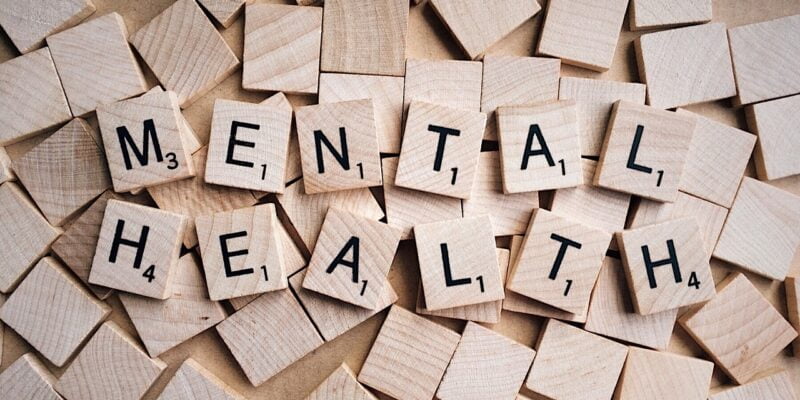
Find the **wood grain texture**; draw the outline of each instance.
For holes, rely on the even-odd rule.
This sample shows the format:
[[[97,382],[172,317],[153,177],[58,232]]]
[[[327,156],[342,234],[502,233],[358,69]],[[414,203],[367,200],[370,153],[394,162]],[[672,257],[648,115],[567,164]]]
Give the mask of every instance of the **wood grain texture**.
[[[17,179],[12,167],[12,162],[7,153],[4,147],[0,147],[0,184]]]
[[[11,41],[20,53],[27,53],[43,45],[46,37],[77,24],[95,12],[96,8],[91,0],[69,0],[54,2],[47,0],[38,0],[21,2],[13,0],[2,0],[0,4],[0,23]]]
[[[794,175],[800,174],[800,162],[790,156],[800,150],[800,140],[791,133],[800,121],[797,114],[793,111],[800,107],[800,95],[790,97],[752,105],[746,109],[748,126],[758,137],[758,142],[755,147],[755,166],[758,177],[762,180],[772,180]]]
[[[7,368],[0,376],[0,396],[7,399],[61,400],[63,398],[53,389],[56,379],[39,359],[32,353],[25,354]]]
[[[767,301],[755,286],[741,273],[733,273],[717,286],[718,293],[716,297],[699,308],[695,309],[679,318],[679,322],[686,331],[708,354],[722,370],[738,384],[743,384],[747,382],[764,368],[766,364],[795,339],[798,334],[776,309]]]
[[[483,64],[479,62],[454,60],[433,60],[409,58],[406,62],[406,69],[403,105],[403,115],[407,116],[411,102],[418,101],[471,111],[480,111],[481,91]]]
[[[709,396],[708,400],[743,400],[754,399],[795,400],[796,396],[792,386],[791,378],[787,372],[780,372],[751,382],[747,384],[731,389],[726,390]]]
[[[199,4],[223,27],[226,28],[230,27],[240,14],[245,5],[252,3],[252,0],[199,0]]]
[[[787,303],[787,314],[790,322],[796,331],[800,332],[800,278],[791,277],[787,277],[785,284]],[[793,352],[795,357],[800,358],[800,339],[796,339],[793,343]]]
[[[179,129],[181,137],[184,142],[184,147],[189,154],[193,154],[199,150],[203,145],[199,140],[196,133],[182,113],[179,113],[178,117]],[[157,85],[146,92],[143,96],[155,94],[164,92],[164,90],[161,86]]]
[[[193,359],[188,357],[183,363],[159,396],[157,400],[181,400],[185,399],[200,400],[243,400],[246,398],[238,393],[219,378],[214,375]]]
[[[677,26],[707,22],[712,19],[712,0],[632,0],[630,9],[629,26],[631,31],[658,28],[665,28]]]
[[[677,398],[689,400],[702,400],[707,398],[714,364],[705,360],[668,353],[630,347],[628,356],[618,390],[614,397],[615,400],[631,400],[645,398]]]
[[[0,320],[0,349],[4,348],[3,347],[4,339],[5,326],[2,322],[2,320]],[[0,294],[0,308],[2,307],[6,300],[6,296],[4,294]],[[2,352],[0,352],[0,362],[2,362]]]
[[[178,0],[132,35],[128,39],[166,89],[177,93],[180,106],[185,108],[226,78],[239,66],[239,61],[198,5],[194,0]]]
[[[343,363],[316,388],[305,400],[378,400],[372,394],[357,381],[353,372],[347,365]]]
[[[285,176],[284,181],[287,185],[291,182],[293,182],[302,176],[302,170],[296,125],[292,124],[289,137],[289,144],[287,154]],[[258,104],[265,105],[269,105],[287,111],[293,112],[293,106],[282,92],[278,92]]]

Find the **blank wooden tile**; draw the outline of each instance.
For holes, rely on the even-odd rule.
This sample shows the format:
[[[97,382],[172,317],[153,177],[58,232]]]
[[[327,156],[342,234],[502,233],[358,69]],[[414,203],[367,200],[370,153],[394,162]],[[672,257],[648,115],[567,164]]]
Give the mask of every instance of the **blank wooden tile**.
[[[713,256],[772,279],[783,280],[786,276],[800,243],[800,231],[796,228],[800,222],[800,198],[791,193],[757,180],[745,177],[742,182],[715,249]]]
[[[262,295],[218,325],[217,330],[252,385],[258,386],[324,343],[323,340],[297,300],[289,290],[280,290]]]
[[[153,359],[149,358],[133,338],[112,322],[106,322],[98,330],[60,378],[55,386],[57,391],[68,399],[104,399],[135,400],[141,398],[168,365],[157,358]]]
[[[55,2],[48,0],[38,0],[21,2],[13,0],[2,0],[0,4],[0,24],[14,45],[20,53],[27,53],[43,45],[46,37],[77,24],[95,12],[96,8],[91,0],[67,0]]]
[[[664,28],[682,25],[701,23],[710,21],[712,18],[712,0],[632,0],[630,11],[630,31],[658,28]]]
[[[578,123],[581,140],[581,155],[586,156],[599,156],[614,103],[620,100],[638,104],[645,104],[646,85],[638,83],[622,82],[571,77],[560,78],[558,98],[562,100],[575,100],[577,104]]]
[[[606,1],[601,4],[590,0],[554,0],[549,2],[545,16],[544,23],[537,50],[537,54],[561,58],[563,63],[569,64],[598,71],[605,71],[609,69],[612,63],[627,5],[627,0],[612,0]]]
[[[740,104],[748,104],[794,94],[800,92],[800,60],[797,50],[800,45],[800,15],[794,15],[767,21],[736,27],[728,30],[729,41],[738,92],[736,102]]]
[[[719,295],[701,307],[682,316],[679,321],[684,329],[714,360],[717,365],[738,384],[744,384],[763,369],[767,363],[771,360],[796,338],[798,334],[776,309],[764,298],[756,287],[741,273],[733,273],[717,286]]]
[[[800,121],[795,111],[800,105],[800,95],[757,104],[747,108],[748,127],[758,136],[758,142],[755,148],[755,166],[758,177],[762,180],[773,180],[793,175],[800,174],[800,162],[790,155],[800,152],[800,140],[791,133]]]
[[[47,252],[51,244],[61,233],[60,229],[52,227],[37,210],[35,206],[15,183],[8,182],[0,186],[0,213],[0,248],[3,248],[3,267],[0,271],[0,292],[9,293],[24,276],[37,260]]]
[[[633,400],[645,398],[670,398],[692,400],[702,400],[707,398],[714,365],[710,361],[668,353],[630,347],[628,356],[618,390],[614,397],[615,400]]]
[[[14,172],[50,223],[55,226],[60,226],[77,211],[111,186],[111,180],[104,154],[89,132],[93,129],[83,120],[78,118],[73,120],[13,162]]]
[[[409,3],[404,0],[388,0],[377,2],[366,0],[330,0],[325,2],[324,11],[321,62],[321,71],[382,75],[403,76],[405,69],[406,41],[408,27]]]
[[[414,231],[422,284],[424,291],[426,308],[433,311],[441,309],[499,300],[504,298],[500,269],[494,250],[495,246],[491,222],[488,216],[476,217],[429,223],[415,226]]]
[[[695,120],[687,116],[642,105],[620,101],[615,104],[594,179],[594,183],[599,186],[663,202],[671,202],[675,200],[695,127]]]
[[[224,28],[230,27],[237,18],[246,4],[252,3],[252,0],[199,0],[200,5]]]
[[[481,95],[481,111],[487,114],[488,118],[486,131],[484,136],[484,140],[498,140],[497,131],[497,120],[494,112],[501,106],[534,104],[558,99],[560,64],[560,60],[547,58],[510,56],[504,55],[487,55],[482,62],[484,66]]]
[[[53,258],[46,257],[40,261],[7,300],[0,311],[0,316],[5,324],[26,340],[44,357],[57,366],[63,366],[81,344],[108,315],[112,311],[109,307],[95,298]]]
[[[612,338],[646,347],[661,350],[666,350],[671,338],[677,315],[679,309],[674,309],[648,315],[640,315],[635,312],[630,297],[621,261],[610,257],[606,257],[596,283],[584,328],[588,331]]]
[[[73,115],[82,116],[94,111],[98,105],[110,103],[137,95],[145,92],[146,86],[143,74],[127,42],[127,28],[121,15],[115,12],[89,21],[47,38],[47,43],[51,53]]]
[[[188,357],[183,363],[159,396],[157,400],[180,400],[184,399],[203,400],[243,400],[246,398],[238,393],[224,382],[193,359]]]
[[[343,101],[372,98],[374,109],[374,116],[378,139],[378,146],[381,153],[399,154],[402,134],[403,96],[404,78],[372,75],[324,73],[319,76],[319,103],[333,103]]]
[[[279,4],[255,4],[246,6],[243,64],[242,87],[248,90],[257,90],[280,91],[287,93],[317,93],[318,87],[320,50],[322,31],[322,9],[318,7],[307,7]]]
[[[185,108],[229,76],[239,65],[239,61],[197,3],[193,0],[178,0],[132,35],[128,39],[166,89],[177,93],[180,106]]]
[[[467,55],[474,60],[482,57],[485,51],[492,45],[499,41],[540,11],[541,7],[536,0],[512,0],[497,2],[489,2],[478,0],[461,1],[439,0],[433,0],[431,3],[436,13]],[[475,23],[479,20],[483,23]]]
[[[404,92],[404,115],[408,115],[408,109],[412,101],[418,101],[471,111],[480,111],[483,64],[479,62],[454,60],[407,59],[406,64],[406,70]]]
[[[310,194],[340,190],[377,186],[381,184],[380,158],[372,99],[363,99],[341,102],[313,105],[297,108],[296,113],[298,136],[304,181],[306,192]]]
[[[12,168],[12,161],[8,156],[4,147],[0,147],[0,184],[4,183],[8,181],[16,179],[16,175]]]
[[[171,278],[178,260],[187,219],[185,216],[153,208],[112,199],[108,201],[103,219],[89,278],[90,283],[158,299],[170,298],[171,293]]]
[[[283,192],[292,116],[291,110],[268,105],[218,99],[214,105],[205,178],[206,183],[267,192],[279,193]]]
[[[751,382],[734,388],[722,391],[713,395],[709,396],[708,400],[737,400],[760,399],[789,400],[797,399],[792,384],[792,379],[788,372],[783,371]]]
[[[23,355],[12,364],[7,367],[0,376],[0,397],[8,399],[62,400],[62,397],[53,389],[56,379],[40,360],[32,353],[28,353]]]
[[[45,48],[17,57],[0,64],[0,81],[5,82],[0,89],[0,145],[8,145],[36,135],[44,130],[70,120],[72,116],[51,56],[49,49]]]
[[[184,342],[225,319],[226,315],[221,305],[214,301],[209,300],[208,292],[201,270],[192,253],[188,253],[181,258],[175,267],[174,277],[171,285],[172,297],[164,301],[120,292],[119,297],[124,307],[147,351],[153,357],[157,357],[168,350]]]
[[[358,381],[392,397],[413,400],[432,399],[459,342],[460,335],[442,326],[417,315],[398,306],[394,306],[390,310],[358,376]]]
[[[536,356],[526,382],[526,388],[540,395],[556,399],[588,399],[611,398],[624,364],[628,351],[626,346],[590,333],[551,318],[546,324],[538,340]]]
[[[787,277],[785,283],[787,303],[787,310],[788,318],[796,331],[800,332],[800,278],[791,277]],[[793,352],[795,357],[800,358],[800,339],[796,339],[793,343]]]
[[[305,400],[378,400],[372,394],[357,381],[353,372],[347,365],[343,363],[316,388]]]
[[[586,309],[606,251],[612,238],[610,233],[586,226],[577,221],[563,217],[542,209],[537,209],[532,216],[523,245],[507,286],[511,291],[521,294],[570,313],[579,314]]]

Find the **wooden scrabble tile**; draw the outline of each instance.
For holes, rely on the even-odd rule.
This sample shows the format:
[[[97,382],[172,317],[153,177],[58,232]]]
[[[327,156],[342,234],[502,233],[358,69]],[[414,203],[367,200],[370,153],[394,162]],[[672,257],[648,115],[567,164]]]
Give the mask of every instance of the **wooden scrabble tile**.
[[[305,400],[376,400],[378,398],[373,395],[357,381],[353,372],[344,362],[316,388]]]
[[[481,95],[481,111],[487,114],[488,118],[486,131],[484,136],[484,140],[498,140],[495,112],[499,106],[525,105],[557,100],[559,95],[559,86],[560,60],[547,58],[510,56],[502,55],[487,55],[482,62],[484,66]]]
[[[620,191],[663,202],[671,202],[675,200],[695,127],[695,120],[687,116],[642,105],[620,101],[615,104],[603,146],[594,180],[594,184],[614,190]]]
[[[193,154],[199,150],[203,145],[199,140],[196,133],[181,112],[178,115],[179,129],[181,137],[184,142],[184,147],[188,154]],[[143,96],[161,93],[165,91],[162,87],[157,85],[146,92]],[[136,194],[132,190],[131,194]]]
[[[717,286],[718,294],[714,299],[682,316],[679,321],[683,328],[713,359],[718,366],[739,385],[749,381],[771,360],[797,337],[797,332],[769,302],[764,298],[756,287],[741,273],[733,273]]]
[[[414,101],[410,107],[394,185],[410,189],[464,199],[469,197],[473,185],[486,119],[485,114],[479,112],[462,110],[433,104]],[[431,145],[435,139],[437,146]]]
[[[794,94],[800,92],[800,59],[796,50],[800,42],[800,15],[793,15],[768,21],[735,27],[728,30],[730,49],[738,93],[737,104],[749,104]]]
[[[57,379],[33,353],[28,353],[23,355],[12,364],[6,368],[0,376],[0,397],[8,399],[62,400],[62,397],[52,388]]]
[[[755,148],[755,166],[758,177],[762,180],[772,180],[794,175],[800,174],[800,162],[790,155],[800,151],[800,140],[791,133],[800,120],[794,111],[800,106],[800,95],[794,96],[753,105],[747,108],[748,125],[758,136],[758,143]]]
[[[185,216],[153,208],[112,199],[108,201],[103,219],[89,278],[90,283],[158,299],[168,299],[171,295],[171,279],[178,260],[187,219]]]
[[[787,303],[787,310],[788,318],[796,331],[800,332],[800,278],[791,277],[787,277],[785,283]],[[793,352],[796,358],[800,358],[800,338],[793,341]]]
[[[391,225],[402,229],[402,239],[413,239],[413,227],[419,224],[454,219],[462,217],[462,205],[460,199],[398,187],[394,183],[397,169],[398,157],[382,158],[383,178],[383,188],[387,222]]]
[[[205,177],[206,183],[267,192],[281,193],[285,187],[284,183],[292,116],[291,110],[269,105],[219,99],[215,101],[210,137]]]
[[[737,92],[724,23],[713,23],[675,29],[642,35],[634,42],[641,80],[647,85],[647,96],[648,104],[656,108],[665,109],[726,98],[735,96]],[[680,68],[681,74],[675,74],[676,68]]]
[[[432,399],[459,342],[460,335],[442,326],[417,315],[398,306],[394,306],[390,310],[358,376],[358,381],[392,397],[413,400]]]
[[[800,243],[800,232],[797,227],[800,222],[800,198],[791,193],[757,180],[745,177],[742,182],[712,256],[772,279],[783,280],[786,276]]]
[[[54,259],[47,257],[41,260],[7,300],[0,311],[0,316],[5,324],[26,340],[44,357],[57,366],[63,366],[81,344],[110,313],[111,309],[93,296]]]
[[[91,0],[67,0],[55,2],[47,0],[40,0],[20,2],[13,0],[1,0],[0,5],[0,24],[16,48],[22,53],[27,53],[43,45],[46,37],[75,25],[95,12],[96,8]]]
[[[246,398],[238,393],[224,382],[193,359],[188,357],[183,363],[159,396],[157,400],[180,400],[184,399],[207,400],[243,400]]]
[[[797,399],[792,384],[792,379],[787,371],[783,371],[751,382],[747,384],[743,385],[717,393],[708,397],[708,400],[736,400],[759,399],[790,400]]]
[[[559,85],[558,100],[576,100],[578,123],[581,141],[581,154],[585,156],[599,156],[614,103],[620,100],[638,104],[645,104],[646,85],[638,83],[622,82],[570,77],[561,77]]]
[[[465,217],[472,217],[482,215],[487,215],[491,218],[494,236],[519,235],[525,233],[532,211],[539,206],[539,197],[538,192],[529,192],[509,194],[503,193],[502,184],[500,156],[498,152],[481,152],[476,170],[475,179],[470,197],[463,201],[463,213]]]
[[[298,301],[289,290],[280,290],[262,295],[237,312],[230,316],[216,327],[219,334],[239,364],[252,385],[258,386],[324,343]]]
[[[297,129],[305,188],[308,194],[377,186],[381,184],[380,159],[372,99],[363,99],[341,102],[313,105],[297,108],[296,113]]]
[[[34,136],[44,130],[70,120],[72,116],[51,56],[49,49],[45,48],[17,57],[0,64],[0,81],[5,82],[0,89],[0,145],[5,146]]]
[[[670,398],[692,400],[702,400],[707,398],[714,365],[709,361],[674,354],[643,349],[631,346],[620,381],[614,400],[632,400],[646,398]]]
[[[157,358],[153,359],[149,358],[133,338],[112,322],[106,322],[101,326],[60,378],[54,388],[67,399],[78,399],[82,398],[132,400],[140,399],[168,365]]]
[[[404,115],[408,115],[408,109],[412,101],[418,101],[471,111],[480,111],[482,73],[483,75],[483,66],[481,62],[450,60],[407,59],[406,64],[406,71],[404,87]]]
[[[230,75],[239,65],[239,61],[198,5],[194,0],[178,0],[132,35],[129,40],[166,89],[177,93],[180,106],[185,108]]]
[[[610,233],[586,226],[577,221],[562,217],[543,209],[537,209],[533,214],[523,245],[508,283],[508,288],[513,291],[570,313],[579,314],[586,309],[605,254],[611,239]]]
[[[14,171],[44,215],[53,226],[60,226],[68,218],[112,185],[105,156],[102,150],[89,133],[92,129],[84,120],[78,118],[73,120],[12,163]]]
[[[559,58],[565,63],[597,71],[605,71],[609,69],[612,63],[628,1],[624,0],[612,0],[603,2],[602,5],[590,0],[573,1],[569,0],[552,0],[548,5],[537,50],[537,54],[545,55]]]
[[[12,162],[7,153],[4,147],[0,147],[0,184],[16,179],[16,175],[12,168]]]
[[[180,258],[176,266],[171,287],[173,296],[165,301],[120,292],[119,297],[141,340],[151,357],[156,357],[224,320],[226,315],[221,305],[215,301],[209,300],[208,291],[199,266],[191,252]]]
[[[606,257],[596,283],[584,328],[590,332],[642,346],[660,350],[666,350],[669,344],[677,317],[678,309],[672,309],[648,315],[640,315],[635,312],[625,281],[624,271],[621,261],[610,257]]]
[[[358,325],[398,301],[398,296],[391,284],[387,282],[380,297],[378,306],[373,310],[354,306],[334,298],[311,291],[302,287],[302,283],[308,270],[303,270],[289,278],[290,285],[304,308],[326,342],[330,341]]]
[[[496,2],[488,2],[476,0],[454,2],[446,0],[434,0],[430,2],[434,10],[467,55],[473,60],[481,58],[489,47],[499,41],[540,11],[541,7],[536,0],[516,0]],[[475,23],[482,20],[482,24]]]
[[[712,18],[712,0],[632,0],[630,10],[630,31],[658,28],[665,28],[683,25],[709,22]]]
[[[82,116],[94,111],[100,105],[114,102],[144,93],[146,89],[145,79],[127,41],[128,31],[121,14],[113,12],[74,27],[47,38],[47,43],[60,78],[73,115]]]
[[[550,319],[546,323],[538,340],[536,356],[526,382],[527,388],[540,395],[555,399],[568,398],[611,398],[615,388],[628,352],[628,347],[556,320]]]
[[[403,76],[405,69],[406,41],[408,28],[409,2],[404,0],[388,0],[377,2],[371,2],[363,0],[329,0],[324,2],[324,13],[320,69],[325,72],[335,72],[380,75]]]
[[[703,238],[695,218],[687,217],[625,231],[616,234],[625,271],[635,310],[639,314],[646,315],[707,301],[715,296],[714,283],[709,264],[710,257],[704,245]]]
[[[399,154],[400,150],[402,137],[402,125],[404,77],[350,74],[324,73],[319,76],[319,104],[371,98],[373,102],[375,123],[378,139],[378,146],[381,153]]]
[[[230,27],[237,18],[246,4],[252,3],[252,0],[199,0],[200,5],[224,28]]]
[[[24,276],[34,263],[47,252],[51,244],[61,233],[60,229],[52,227],[37,210],[35,206],[15,183],[7,182],[0,186],[0,216],[0,248],[3,248],[3,267],[0,271],[0,292],[9,293]]]
[[[180,111],[175,93],[171,92],[162,92],[100,106],[96,112],[115,192],[125,192],[195,176],[193,163],[189,162],[191,154],[187,151],[181,132]]]

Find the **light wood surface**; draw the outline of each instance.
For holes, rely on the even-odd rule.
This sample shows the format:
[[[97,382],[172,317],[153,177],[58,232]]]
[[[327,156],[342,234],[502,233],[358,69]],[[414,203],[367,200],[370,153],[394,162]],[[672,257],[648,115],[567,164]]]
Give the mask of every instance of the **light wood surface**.
[[[630,22],[629,26],[632,31],[659,28],[665,28],[682,25],[686,25],[707,22],[712,19],[712,0],[632,0],[629,14]]]
[[[690,400],[702,400],[707,398],[714,365],[708,361],[674,354],[630,347],[624,370],[620,379],[621,383],[618,392],[614,395],[614,400],[631,400],[645,398],[677,398]]]
[[[246,4],[252,3],[253,0],[198,0],[200,5],[221,25],[226,28],[233,24],[242,11]]]
[[[16,179],[16,176],[12,168],[12,164],[11,160],[6,152],[4,148],[0,147],[0,184]]]
[[[409,58],[406,62],[406,68],[404,88],[403,115],[407,116],[411,102],[418,101],[471,111],[480,111],[482,88],[483,65],[479,62],[456,60],[437,60]],[[403,121],[407,120],[404,116]]]
[[[46,37],[77,24],[95,12],[96,8],[91,0],[67,0],[54,3],[48,0],[39,0],[22,2],[14,0],[5,0],[0,3],[0,24],[18,51],[24,54],[42,46]]]
[[[797,114],[793,112],[800,104],[800,96],[796,96],[752,105],[746,109],[749,127],[758,137],[755,153],[755,164],[758,177],[763,180],[772,180],[794,175],[800,174],[800,162],[788,155],[795,153],[800,147],[800,142],[795,135],[789,134],[797,124]]]
[[[796,331],[800,332],[800,279],[793,277],[787,278],[785,283],[786,287],[787,309],[788,319]],[[796,339],[793,343],[793,353],[795,357],[800,358],[800,339]]]
[[[180,400],[184,399],[203,400],[244,400],[245,398],[193,359],[189,357],[181,366],[159,397],[158,400]]]
[[[373,395],[357,381],[352,370],[344,363],[338,368],[319,385],[305,400],[376,400],[377,398]]]
[[[708,400],[742,400],[762,398],[767,398],[777,400],[795,400],[796,396],[791,383],[789,374],[785,372],[781,372],[749,383],[741,386],[718,393],[709,397]]]
[[[57,379],[33,353],[27,353],[18,359],[0,374],[0,394],[3,398],[51,400],[60,400],[63,398],[52,388]]]

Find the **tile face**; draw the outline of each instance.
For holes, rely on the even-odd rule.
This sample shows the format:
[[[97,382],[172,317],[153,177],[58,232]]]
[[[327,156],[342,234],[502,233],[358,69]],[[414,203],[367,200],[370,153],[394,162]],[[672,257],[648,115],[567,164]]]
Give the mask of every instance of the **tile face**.
[[[449,399],[513,399],[519,390],[531,365],[535,354],[533,350],[475,323],[467,323],[460,341],[437,392],[437,398],[444,400]]]
[[[684,315],[679,320],[682,326],[697,343],[712,357],[717,365],[738,384],[744,384],[763,369],[767,362],[771,360],[797,337],[797,332],[761,294],[743,274],[733,273],[718,285],[719,294],[700,308]]]
[[[43,48],[0,64],[0,82],[4,82],[0,89],[0,145],[8,145],[31,137],[46,129],[67,121],[73,117],[71,113],[52,59],[49,49]]]
[[[459,334],[402,308],[396,306],[391,308],[358,376],[358,381],[392,397],[413,400],[432,399],[459,342]]]
[[[41,215],[33,204],[15,183],[5,183],[0,188],[0,218],[0,248],[5,249],[3,253],[3,267],[0,271],[0,292],[9,293],[17,284],[36,261],[47,252],[51,244],[61,233],[60,229],[52,227]]]
[[[606,1],[601,4],[590,0],[555,0],[549,2],[542,31],[536,53],[563,59],[562,62],[597,71],[605,71],[610,68],[617,44],[628,1],[624,0],[612,0]]]
[[[472,0],[455,2],[446,0],[432,0],[432,4],[436,13],[469,57],[474,60],[482,57],[487,48],[499,41],[541,10],[541,6],[534,0],[513,0],[498,2],[488,2],[477,0]],[[475,21],[484,21],[482,25],[476,24]]]
[[[526,296],[562,310],[575,314],[580,314],[586,309],[606,251],[612,238],[610,233],[588,227],[576,221],[559,216],[543,209],[537,209],[534,213],[527,231],[524,243],[510,277],[508,288],[512,291]]]
[[[695,128],[694,118],[646,106],[620,101],[615,104],[594,179],[594,184],[607,188],[663,202],[673,202],[676,196]]]
[[[630,347],[628,356],[622,376],[619,390],[614,399],[619,400],[631,400],[645,398],[677,398],[690,400],[702,400],[707,398],[714,364],[705,360],[661,352]]]
[[[178,117],[179,132],[184,143],[184,147],[188,154],[195,154],[202,146],[194,130],[188,122],[183,114],[179,112]],[[162,93],[165,90],[159,85],[152,88],[140,97]]]
[[[503,299],[503,284],[495,251],[495,243],[491,228],[491,220],[486,216],[482,216],[417,225],[414,230],[422,284],[424,290],[426,307],[430,311]]]
[[[317,93],[318,85],[322,20],[323,10],[317,7],[306,7],[278,4],[255,4],[246,6],[242,85],[244,89],[255,90],[281,91],[287,93]]]
[[[784,371],[728,390],[723,391],[709,397],[708,400],[741,400],[762,398],[766,398],[778,400],[791,400],[796,399],[795,393],[792,384],[792,379],[788,373]]]
[[[531,106],[516,106],[500,107],[497,112],[504,191],[508,193],[516,193],[578,186],[581,182],[583,177],[580,150],[580,142],[576,113],[576,105],[574,101],[555,101]]]
[[[577,111],[578,123],[581,140],[581,154],[585,156],[599,156],[614,103],[621,100],[637,104],[645,104],[646,85],[636,83],[609,81],[604,80],[569,77],[561,77],[559,85],[558,100],[575,100],[577,104]]]
[[[409,4],[406,0],[390,0],[375,2],[368,0],[329,0],[324,3],[324,11],[321,62],[321,70],[325,72],[335,72],[380,75],[403,76],[405,69],[406,41],[408,28]]]
[[[800,222],[800,197],[754,179],[744,177],[715,249],[713,256],[772,279],[783,280],[786,276],[800,242],[800,233],[796,228]]]
[[[109,200],[105,212],[89,278],[90,283],[158,299],[170,298],[171,292],[170,284],[174,266],[177,262],[186,223],[186,216],[116,200]]]
[[[797,114],[792,111],[800,107],[800,94],[792,97],[756,104],[747,108],[748,125],[758,136],[758,142],[756,146],[755,163],[757,175],[762,180],[773,180],[793,175],[800,174],[800,162],[790,156],[800,150],[800,140],[791,133],[800,121]]]
[[[246,398],[238,393],[190,357],[181,366],[159,396],[157,400],[180,400],[184,399],[205,400],[243,400]]]
[[[150,359],[133,339],[113,322],[107,322],[101,326],[60,378],[55,386],[57,391],[69,399],[90,398],[94,399],[109,398],[124,400],[133,400],[140,399],[168,365],[158,359]]]
[[[628,354],[628,347],[553,319],[547,321],[543,332],[539,337],[536,356],[526,382],[526,387],[536,393],[551,398],[590,399],[611,398]]]
[[[381,184],[380,157],[374,115],[374,108],[371,99],[363,99],[343,102],[313,105],[303,107],[296,109],[296,118],[305,189],[308,194],[377,186]]]
[[[5,324],[21,336],[43,356],[57,366],[63,366],[95,328],[99,324],[107,317],[111,310],[108,306],[96,299],[54,259],[48,257],[41,260],[8,299],[0,310],[0,316]]]
[[[281,193],[285,186],[284,182],[292,116],[291,109],[283,109],[275,106],[218,99],[215,103],[210,135],[205,177],[206,183],[267,192]]]
[[[712,19],[712,0],[633,0],[631,2],[630,25],[630,30],[633,31],[656,28],[663,28],[675,26],[707,22]]]
[[[728,32],[738,94],[737,103],[748,104],[794,94],[800,92],[800,59],[797,55],[800,44],[800,15],[794,15],[768,21],[731,28]]]
[[[226,28],[232,25],[246,4],[251,2],[251,0],[199,0],[200,5],[221,25]]]
[[[47,38],[47,43],[50,50],[73,115],[82,116],[94,111],[98,105],[110,103],[144,93],[146,89],[146,84],[141,70],[127,42],[127,28],[121,15],[114,12],[89,21]]]
[[[463,110],[422,102],[413,102],[410,106],[394,185],[410,189],[464,199],[469,197],[472,187],[486,121],[486,115],[480,112]]]
[[[101,106],[96,111],[115,192],[125,192],[195,176],[193,163],[189,162],[190,155],[182,138],[180,112],[174,92],[162,92]]]
[[[785,283],[787,302],[787,312],[789,320],[796,331],[800,332],[800,278],[791,277],[787,277]],[[800,338],[793,341],[793,352],[796,357],[800,358]]]
[[[217,331],[239,364],[252,385],[258,386],[321,345],[323,341],[290,290],[280,290],[262,295],[218,325]]]
[[[219,33],[194,0],[178,0],[172,5],[131,36],[129,40],[166,89],[177,93],[180,106],[185,108],[230,75],[239,66],[239,61],[225,42]]]
[[[344,363],[338,368],[319,385],[305,400],[375,400],[378,399],[374,396],[357,381],[352,370]]]
[[[12,364],[6,368],[0,376],[0,396],[7,399],[27,399],[50,400],[60,400],[63,398],[53,389],[56,379],[39,359],[32,353],[25,354]]]
[[[2,0],[0,4],[0,24],[20,53],[27,53],[43,45],[46,37],[77,24],[97,10],[91,0],[67,0],[54,3],[48,0],[40,0],[20,2],[13,0]]]
[[[481,62],[450,60],[437,60],[407,59],[406,64],[406,69],[404,93],[404,115],[408,115],[408,109],[412,101],[418,101],[471,111],[480,111],[481,93],[483,66]]]
[[[90,133],[93,129],[83,119],[74,119],[21,157],[13,162],[14,172],[50,223],[55,226],[60,226],[68,218],[112,185],[104,153],[95,141]]]
[[[283,289],[288,287],[281,245],[279,241],[276,210],[274,204],[262,204],[257,206],[222,212],[207,216],[198,217],[195,221],[204,270],[211,300],[220,300]]]
[[[147,351],[152,357],[156,357],[222,321],[226,315],[221,305],[214,301],[210,301],[201,270],[192,253],[182,256],[175,267],[174,277],[171,287],[173,294],[171,298],[163,301],[120,292],[119,297],[124,307]]]

